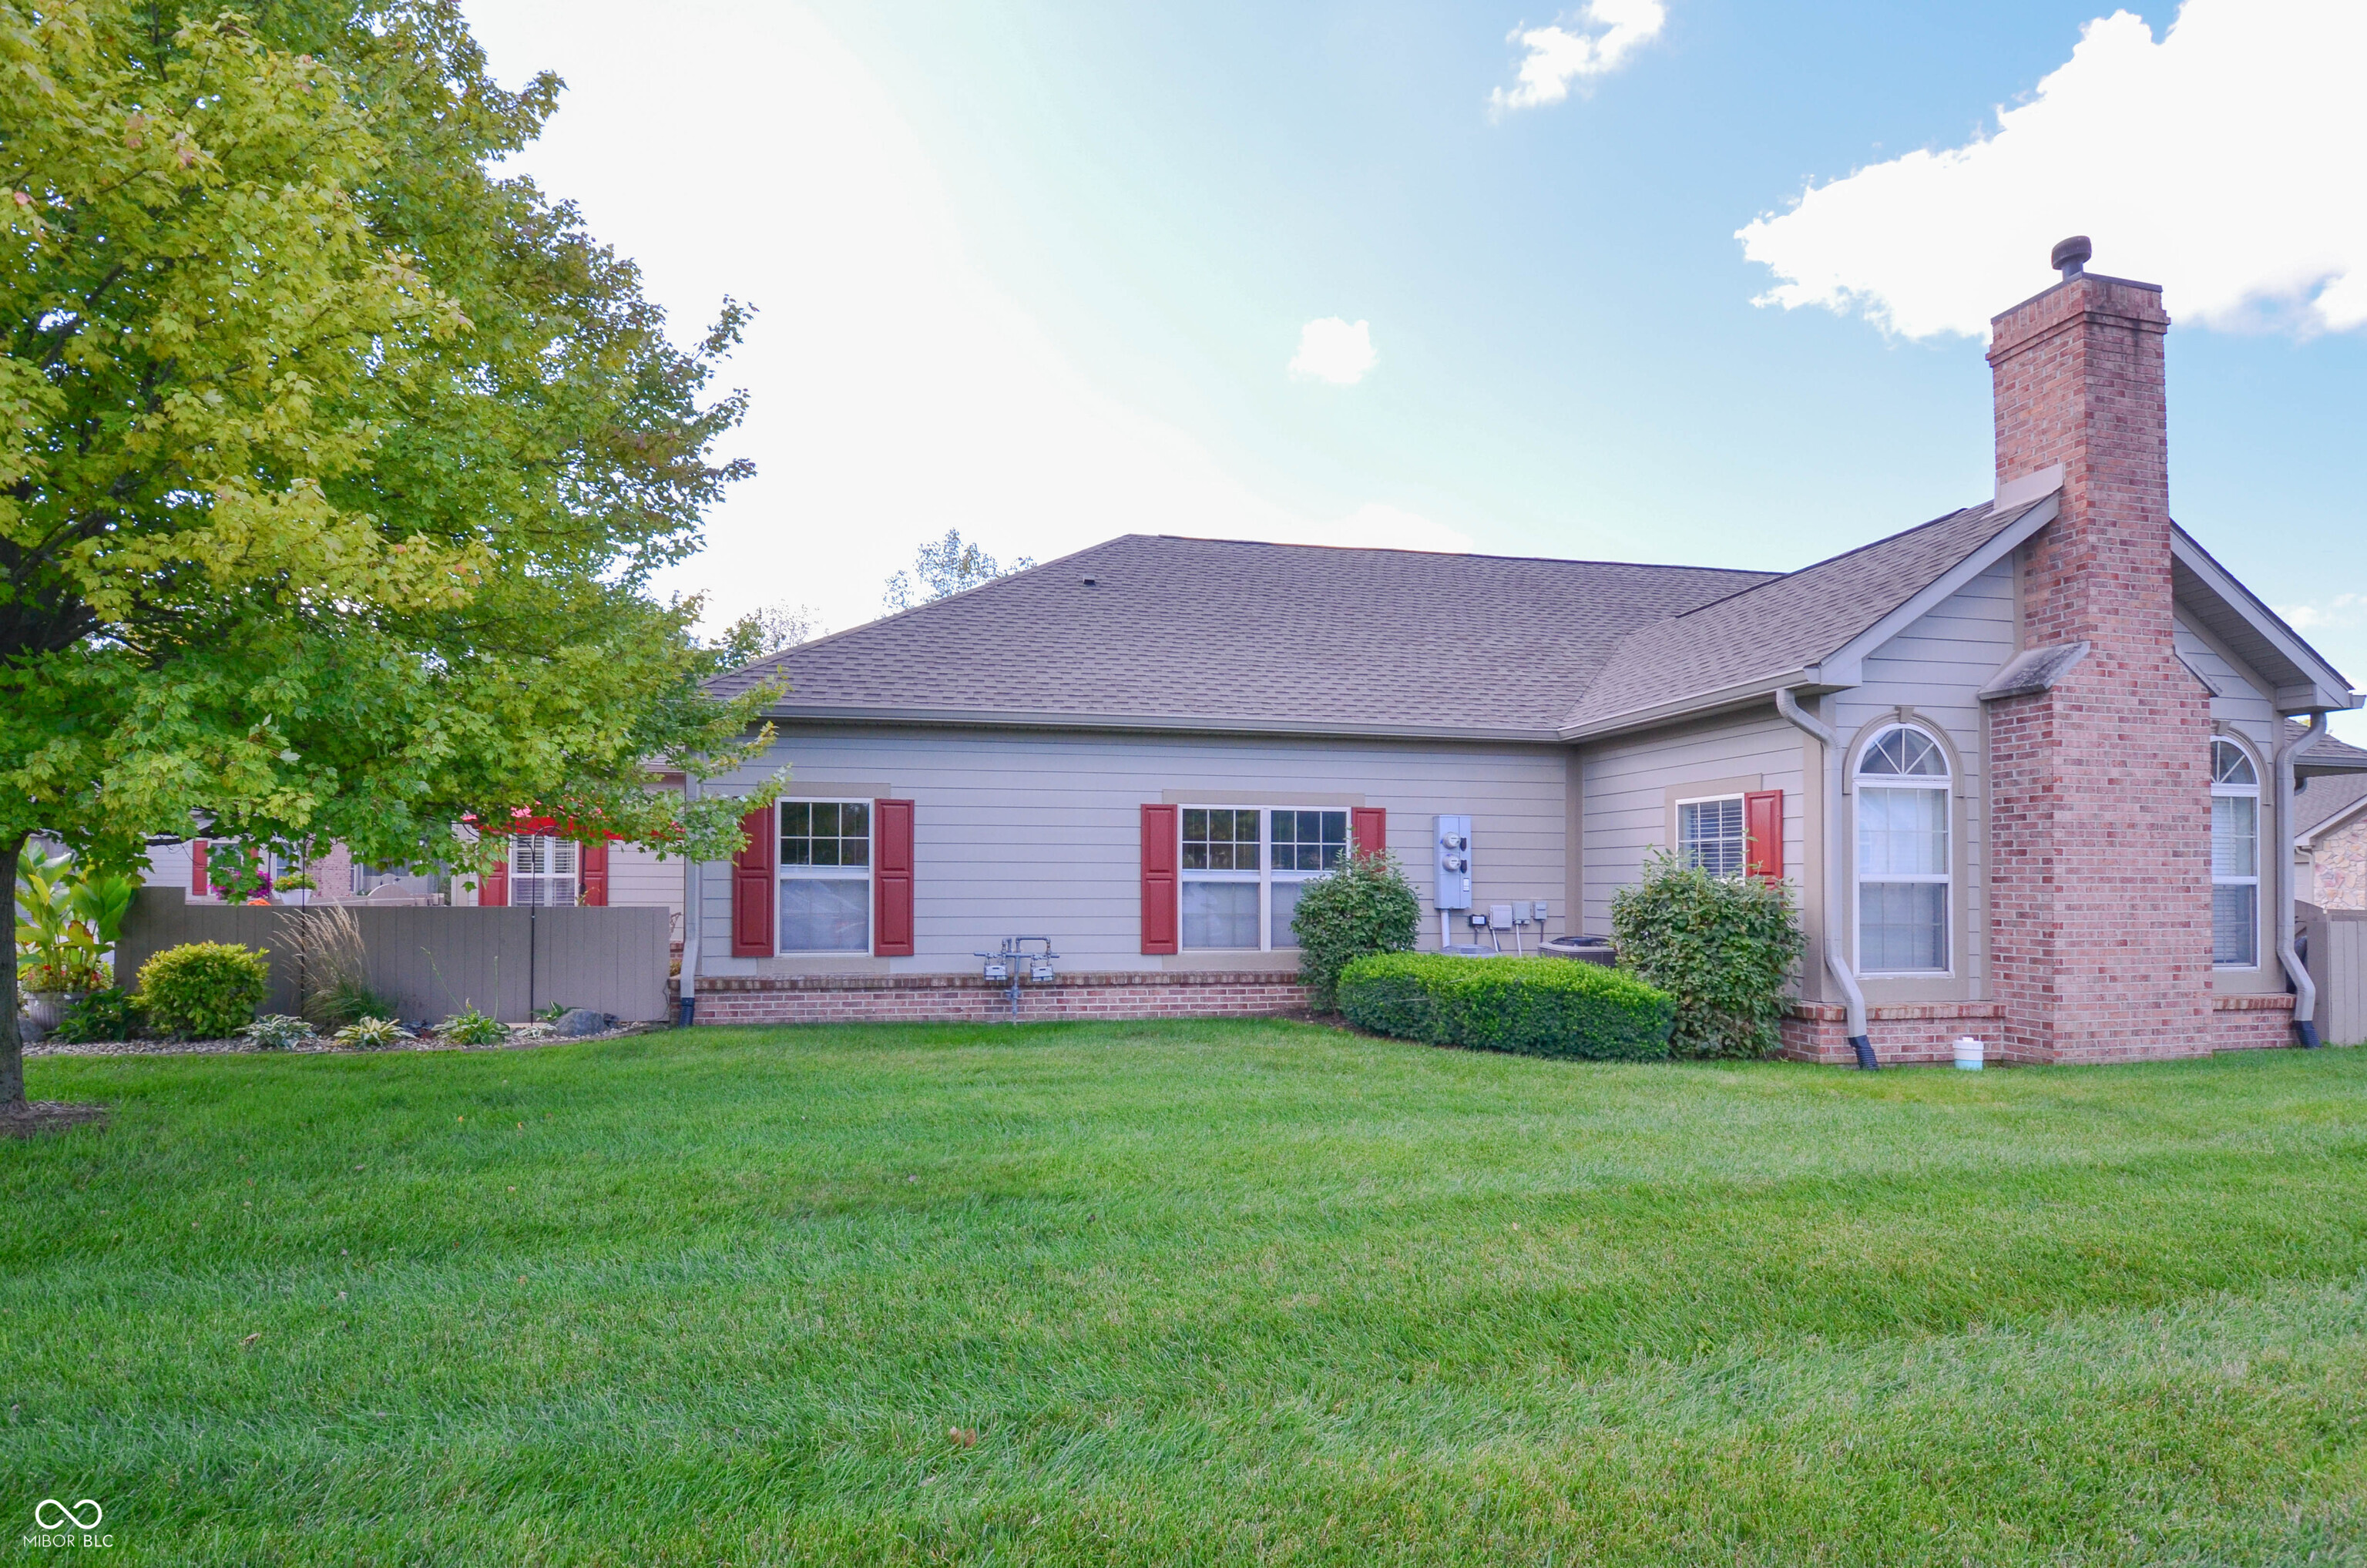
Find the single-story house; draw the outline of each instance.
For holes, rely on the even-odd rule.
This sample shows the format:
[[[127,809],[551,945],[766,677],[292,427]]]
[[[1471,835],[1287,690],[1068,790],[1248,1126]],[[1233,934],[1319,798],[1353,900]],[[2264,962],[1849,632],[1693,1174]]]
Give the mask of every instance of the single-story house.
[[[1012,937],[1047,937],[1059,978],[1022,987],[1026,1017],[1250,1013],[1298,1006],[1289,916],[1300,888],[1351,844],[1386,844],[1423,893],[1426,948],[1472,940],[1468,919],[1502,904],[1543,921],[1482,940],[1609,932],[1611,897],[1660,848],[1726,873],[1782,877],[1795,887],[1810,944],[1785,1041],[1809,1060],[1931,1061],[1968,1032],[2009,1060],[2101,1062],[2286,1043],[2310,1019],[2312,990],[2292,951],[2296,786],[2367,771],[2367,755],[2324,735],[2324,713],[2358,705],[2348,681],[2169,517],[2160,290],[2088,272],[2075,245],[2060,283],[1994,319],[1996,483],[1992,496],[1792,574],[1129,536],[764,660],[725,684],[787,679],[773,751],[725,791],[793,766],[788,796],[749,818],[753,844],[735,862],[695,868],[683,985],[703,1021],[993,1017],[1008,1004],[977,957]]]

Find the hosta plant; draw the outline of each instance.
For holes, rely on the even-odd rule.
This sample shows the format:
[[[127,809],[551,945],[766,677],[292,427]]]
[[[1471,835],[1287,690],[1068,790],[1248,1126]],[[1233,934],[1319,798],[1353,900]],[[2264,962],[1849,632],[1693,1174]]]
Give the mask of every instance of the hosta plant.
[[[387,1049],[413,1040],[416,1036],[395,1020],[383,1017],[366,1017],[337,1030],[334,1038],[340,1044],[361,1049]]]
[[[260,1017],[238,1031],[240,1036],[262,1050],[285,1050],[305,1043],[316,1038],[311,1024],[303,1018],[288,1015],[274,1014]]]

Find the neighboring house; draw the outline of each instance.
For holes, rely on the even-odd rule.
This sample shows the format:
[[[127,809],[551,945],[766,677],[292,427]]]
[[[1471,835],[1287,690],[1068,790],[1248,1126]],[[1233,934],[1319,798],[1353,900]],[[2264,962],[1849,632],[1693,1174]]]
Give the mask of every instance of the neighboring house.
[[[317,886],[309,902],[387,905],[654,906],[670,910],[674,942],[679,945],[685,867],[680,859],[660,860],[652,851],[628,843],[582,844],[541,832],[514,832],[502,868],[473,884],[442,868],[376,868],[355,862],[343,844],[302,868]],[[209,876],[214,846],[204,838],[151,845],[146,883],[181,888],[191,902],[220,902],[223,895]],[[275,881],[294,868],[275,857],[266,869]],[[679,774],[666,780],[679,790]]]
[[[2298,898],[2327,909],[2367,910],[2367,775],[2316,780],[2296,799],[2294,841]]]
[[[1545,902],[1550,933],[1608,932],[1610,900],[1656,848],[1793,882],[1812,947],[1784,1038],[1794,1054],[1844,1062],[1861,1039],[1885,1060],[1930,1060],[1968,1032],[2012,1060],[2114,1060],[2285,1042],[2295,1006],[2281,953],[2293,892],[2280,760],[2318,790],[2367,767],[2367,757],[2284,720],[2356,705],[2347,681],[2169,517],[2160,291],[2073,267],[2063,282],[1996,319],[1993,341],[1998,444],[1994,497],[1792,574],[1130,536],[767,659],[722,685],[786,676],[774,752],[722,790],[795,765],[787,798],[750,816],[753,845],[734,864],[702,867],[685,984],[703,1020],[984,1017],[1004,1005],[973,956],[1012,936],[1048,937],[1061,978],[1024,996],[1030,1017],[1274,1011],[1300,1003],[1288,915],[1301,887],[1352,843],[1387,845],[1424,893],[1425,948],[1467,938],[1454,846],[1467,820],[1470,905]]]

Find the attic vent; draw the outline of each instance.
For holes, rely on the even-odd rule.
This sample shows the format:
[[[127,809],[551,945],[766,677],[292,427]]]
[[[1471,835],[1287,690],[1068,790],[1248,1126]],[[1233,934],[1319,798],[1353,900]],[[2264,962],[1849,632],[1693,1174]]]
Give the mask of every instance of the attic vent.
[[[1097,585],[1097,578],[1093,576],[1086,576],[1082,578],[1082,585],[1090,587]]]

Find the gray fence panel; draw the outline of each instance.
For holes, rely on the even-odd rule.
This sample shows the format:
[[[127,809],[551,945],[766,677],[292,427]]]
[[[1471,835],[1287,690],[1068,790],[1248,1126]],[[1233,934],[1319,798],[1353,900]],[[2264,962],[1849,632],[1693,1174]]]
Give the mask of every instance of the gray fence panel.
[[[670,915],[664,908],[488,908],[349,905],[362,936],[372,986],[395,1003],[404,1020],[434,1020],[471,1006],[511,1023],[553,1003],[597,1009],[629,1021],[663,1021],[669,966]],[[190,903],[177,888],[143,888],[126,919],[117,952],[118,973],[128,986],[152,954],[187,941],[227,941],[267,950],[271,963],[270,1011],[295,1012],[299,980],[294,948],[281,928],[289,911],[276,907]]]
[[[595,1008],[625,1019],[646,1021],[665,1018],[672,916],[665,907],[621,908],[556,907],[539,910],[533,950],[532,986],[535,1007],[557,1005]]]
[[[2302,912],[2309,943],[2308,969],[2318,989],[2317,1021],[2321,1039],[2330,1044],[2367,1044],[2367,910],[2325,910],[2305,905]]]

